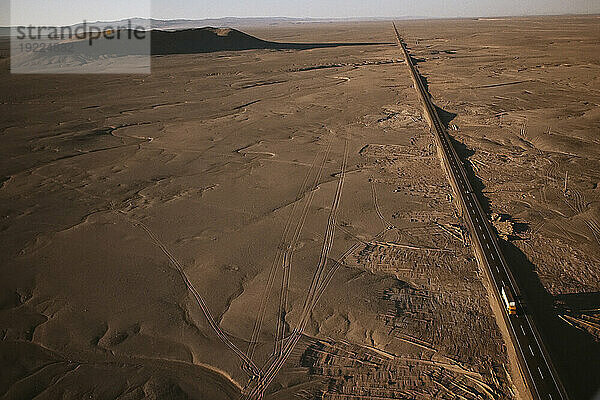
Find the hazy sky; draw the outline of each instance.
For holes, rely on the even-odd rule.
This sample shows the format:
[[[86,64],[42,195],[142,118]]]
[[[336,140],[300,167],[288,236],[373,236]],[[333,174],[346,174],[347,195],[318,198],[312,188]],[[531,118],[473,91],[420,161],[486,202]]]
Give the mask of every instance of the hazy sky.
[[[84,19],[90,21],[119,19],[136,16],[143,17],[151,16],[160,19],[188,18],[195,19],[231,16],[349,17],[389,17],[412,16],[443,17],[517,15],[532,14],[600,13],[600,0],[395,0],[312,0],[308,1],[292,0],[139,0],[114,1],[95,0],[0,0],[0,9],[4,20],[8,14],[7,8],[12,1],[13,17],[10,24],[17,25],[40,24],[68,24],[80,22]],[[0,21],[4,26],[9,21]]]

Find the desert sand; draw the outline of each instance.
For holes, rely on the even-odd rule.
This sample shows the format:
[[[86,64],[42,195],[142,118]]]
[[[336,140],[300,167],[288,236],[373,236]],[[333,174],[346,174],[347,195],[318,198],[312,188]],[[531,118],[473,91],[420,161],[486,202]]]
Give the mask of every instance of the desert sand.
[[[155,52],[151,75],[10,75],[7,51],[1,52],[0,249],[2,270],[0,312],[1,395],[8,399],[96,398],[101,399],[181,398],[236,399],[246,394],[267,399],[451,398],[482,399],[526,398],[491,309],[484,276],[475,261],[468,234],[456,208],[417,97],[388,22],[296,25],[246,29],[245,34],[280,46],[216,51]],[[537,317],[557,368],[573,399],[590,399],[598,387],[600,283],[600,63],[598,18],[593,16],[464,20],[406,21],[396,23],[413,53],[490,217],[496,214],[506,256],[526,288],[528,305]],[[298,49],[289,43],[310,44]]]

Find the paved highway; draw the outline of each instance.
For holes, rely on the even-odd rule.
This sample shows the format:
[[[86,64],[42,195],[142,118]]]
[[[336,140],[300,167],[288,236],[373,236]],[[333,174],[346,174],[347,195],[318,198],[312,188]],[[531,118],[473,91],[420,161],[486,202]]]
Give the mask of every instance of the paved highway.
[[[519,366],[533,398],[547,400],[567,400],[568,398],[552,364],[534,322],[518,303],[518,300],[522,298],[517,284],[510,271],[499,247],[497,238],[467,178],[463,164],[458,156],[429,96],[413,63],[406,46],[394,25],[396,35],[410,71],[415,87],[421,98],[438,150],[452,187],[463,212],[463,216],[468,226],[478,258],[487,274],[494,291],[495,296],[503,312],[503,318],[512,340],[519,362]],[[501,291],[503,287],[510,289],[517,299],[517,314],[510,314],[502,298]]]

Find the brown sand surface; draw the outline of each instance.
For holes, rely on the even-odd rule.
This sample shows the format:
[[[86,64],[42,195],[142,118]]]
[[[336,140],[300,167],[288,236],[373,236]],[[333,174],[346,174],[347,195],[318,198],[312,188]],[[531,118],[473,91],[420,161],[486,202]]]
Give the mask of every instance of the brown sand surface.
[[[440,165],[412,83],[395,43],[292,49],[267,49],[153,56],[152,76],[10,76],[7,58],[1,58],[0,100],[0,248],[2,271],[0,309],[2,375],[0,393],[6,398],[183,398],[233,399],[258,387],[252,369],[268,377],[265,398],[518,398],[504,343],[492,313],[484,283]],[[579,376],[597,350],[599,297],[600,181],[598,21],[594,16],[503,20],[405,21],[399,25],[465,159],[490,213],[497,213],[514,228],[503,245],[512,262],[521,266],[533,307],[549,325],[549,343],[558,342],[552,328],[580,342],[553,354],[570,390],[583,398],[593,392],[594,374]],[[286,43],[392,43],[394,38],[390,23],[352,23],[253,28],[245,32],[264,40]]]
[[[600,51],[600,25],[596,16],[567,18],[561,17],[485,20],[448,22],[438,31],[426,23],[412,22],[403,26],[414,54],[422,59],[418,66],[424,76],[436,103],[447,117],[452,135],[488,212],[499,216],[496,226],[508,235],[502,244],[512,268],[526,295],[525,304],[537,319],[549,351],[572,397],[584,399],[592,397],[600,388],[600,266]]]

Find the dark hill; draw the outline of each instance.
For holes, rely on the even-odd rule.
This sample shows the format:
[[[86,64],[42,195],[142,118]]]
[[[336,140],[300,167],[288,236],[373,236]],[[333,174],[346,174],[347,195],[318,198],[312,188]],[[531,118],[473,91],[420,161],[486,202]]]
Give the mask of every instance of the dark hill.
[[[276,48],[279,47],[277,43],[262,40],[234,29],[226,28],[214,28],[209,27],[205,28],[190,29],[175,31],[170,31],[154,30],[151,34],[151,44],[152,54],[180,54],[199,53],[221,51]]]
[[[233,51],[257,49],[294,49],[299,50],[328,47],[390,44],[390,43],[286,43],[265,41],[231,28],[217,28],[207,27],[174,31],[156,30],[146,32],[125,30],[111,33],[111,38],[104,37],[98,32],[91,34],[85,38],[70,39],[54,44],[51,52],[39,52],[23,55],[23,62],[28,63],[34,60],[42,60],[46,63],[52,63],[71,64],[86,63],[115,56],[147,55],[149,51],[154,55],[187,54],[207,53],[221,51]],[[135,36],[147,38],[144,40],[136,40]],[[147,39],[150,34],[150,40]]]
[[[156,55],[167,54],[178,54],[201,53],[220,51],[248,50],[253,49],[295,49],[299,50],[324,47],[330,47],[364,45],[389,44],[390,43],[286,43],[265,41],[231,28],[217,28],[208,27],[202,28],[171,31],[153,30],[151,35],[152,43],[152,54]]]

